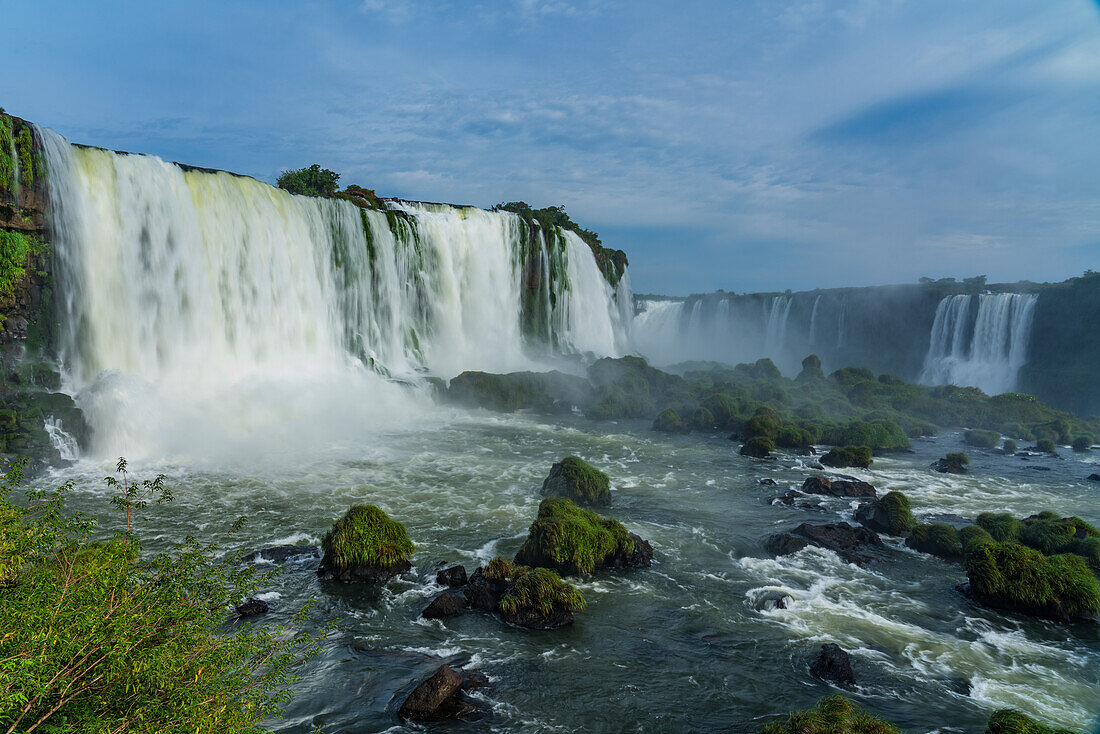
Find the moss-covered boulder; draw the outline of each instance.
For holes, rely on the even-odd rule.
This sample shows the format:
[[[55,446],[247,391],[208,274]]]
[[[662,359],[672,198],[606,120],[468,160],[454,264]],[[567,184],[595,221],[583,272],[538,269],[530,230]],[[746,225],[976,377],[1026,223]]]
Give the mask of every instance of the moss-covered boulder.
[[[515,564],[554,569],[563,574],[587,574],[599,568],[643,567],[651,565],[652,549],[649,543],[631,533],[618,521],[579,507],[568,498],[549,498],[541,502],[536,520],[530,527],[528,538],[515,556]]]
[[[323,578],[344,583],[384,583],[395,575],[406,572],[412,567],[409,558],[414,549],[403,525],[389,518],[384,511],[373,505],[355,505],[350,508],[322,538],[323,557],[317,573]]]
[[[940,459],[933,463],[932,470],[942,473],[962,474],[968,471],[969,458],[965,453],[959,452],[953,452]]]
[[[1056,452],[1056,446],[1053,440],[1049,438],[1041,438],[1036,443],[1036,449],[1041,452],[1055,454]]]
[[[987,533],[992,540],[999,542],[1017,542],[1039,551],[1046,555],[1072,553],[1081,556],[1095,570],[1100,571],[1100,530],[1077,516],[1061,517],[1056,513],[1045,511],[1020,520],[1007,513],[981,513],[974,522]]]
[[[940,523],[933,524],[918,524],[913,527],[912,531],[905,541],[906,545],[918,551],[939,557],[948,560],[961,560],[963,556],[963,548],[958,531],[955,527]]]
[[[893,724],[867,713],[849,699],[843,696],[838,695],[822,699],[814,709],[791,714],[786,721],[767,724],[759,730],[759,734],[900,734],[900,730]]]
[[[873,461],[871,448],[867,446],[858,446],[851,445],[833,448],[820,459],[823,465],[835,468],[845,468],[849,467],[868,468]]]
[[[902,492],[892,491],[875,501],[862,504],[856,511],[855,518],[858,522],[876,532],[896,536],[904,535],[912,530],[916,524],[908,499]]]
[[[541,494],[547,497],[564,497],[583,505],[608,505],[611,500],[609,476],[576,456],[569,456],[554,464],[542,485]]]
[[[498,603],[498,611],[506,622],[532,629],[554,629],[574,623],[574,613],[585,609],[585,600],[577,589],[565,581],[554,571],[546,568],[533,568],[513,565],[505,579],[510,584]]]
[[[1007,455],[1014,455],[1018,449],[1018,445],[1016,441],[1012,439],[1004,439],[1002,446],[1002,452]]]
[[[969,445],[979,448],[990,449],[996,446],[1001,436],[995,431],[978,429],[964,431],[964,442]]]
[[[692,430],[703,431],[708,431],[719,427],[719,423],[712,412],[705,407],[700,406],[694,409],[691,413],[687,423]]]
[[[1093,614],[1100,609],[1100,583],[1083,558],[1074,554],[1044,555],[1039,551],[1015,542],[1000,542],[973,536],[965,542],[965,562],[971,594],[981,602],[994,607],[1060,621],[1069,621],[1075,617]]]
[[[773,440],[763,436],[756,436],[744,442],[739,451],[740,455],[755,458],[769,458],[771,454],[776,448]]]
[[[586,406],[592,401],[592,386],[583,378],[555,371],[545,372],[522,372],[503,374],[469,371],[460,374],[451,380],[444,393],[444,397],[451,402],[471,407],[480,407],[502,412],[511,412],[523,409],[546,413],[559,413],[568,412],[575,406]]]
[[[1073,451],[1081,453],[1089,451],[1093,443],[1093,439],[1092,436],[1084,435],[1086,436],[1079,436],[1075,437],[1071,445]]]
[[[1071,730],[1044,725],[1018,711],[1010,709],[1003,709],[993,713],[988,721],[987,728],[985,734],[1079,734]]]
[[[653,430],[665,433],[682,433],[687,431],[689,427],[683,420],[677,411],[671,408],[666,408],[658,414],[653,423]]]

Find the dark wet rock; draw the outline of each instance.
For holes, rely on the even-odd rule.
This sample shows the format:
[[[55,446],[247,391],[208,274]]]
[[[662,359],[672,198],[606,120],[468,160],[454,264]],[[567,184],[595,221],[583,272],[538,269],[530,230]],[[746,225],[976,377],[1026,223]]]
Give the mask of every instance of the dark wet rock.
[[[496,610],[501,598],[507,590],[507,583],[503,581],[490,580],[485,577],[480,567],[470,576],[469,583],[463,592],[471,608],[491,612]]]
[[[796,535],[801,536],[818,546],[836,552],[845,562],[863,565],[875,558],[868,552],[869,548],[885,546],[875,532],[865,527],[848,525],[847,521],[820,525],[801,524],[792,532]]]
[[[299,562],[315,560],[321,558],[321,552],[319,546],[305,545],[279,545],[258,550],[244,556],[244,561],[254,563],[261,562],[278,563]]]
[[[436,597],[423,611],[421,617],[428,619],[438,619],[462,614],[466,612],[470,605],[466,597],[454,592],[447,591]]]
[[[246,617],[253,616],[265,613],[269,611],[269,604],[265,601],[254,598],[250,598],[235,608],[236,614],[240,617]]]
[[[764,547],[770,553],[777,556],[789,555],[797,552],[806,547],[809,543],[807,539],[793,535],[789,533],[778,533],[770,536],[765,540]]]
[[[322,559],[316,573],[324,580],[347,584],[384,584],[395,576],[411,571],[412,565],[408,560],[403,560],[392,566],[354,566],[342,569],[333,566],[327,556]]]
[[[773,486],[777,486],[777,481],[771,478],[763,478],[758,480],[759,485]]]
[[[439,571],[436,576],[436,580],[438,584],[454,588],[464,586],[467,582],[467,573],[464,566],[456,564],[445,568]]]
[[[803,493],[796,490],[789,490],[789,491],[777,498],[776,502],[789,506],[793,506],[796,500],[805,496]]]
[[[953,676],[948,678],[944,682],[945,686],[951,691],[962,696],[970,696],[973,686],[970,680],[961,676]]]
[[[444,664],[429,678],[416,687],[401,706],[399,713],[403,718],[420,721],[438,720],[455,716],[453,704],[444,708],[444,702],[459,692],[464,680],[463,674]]]
[[[1046,466],[1028,466],[1027,469],[1038,471],[1051,471],[1051,468]]]
[[[654,552],[651,544],[634,533],[630,533],[634,547],[632,552],[628,554],[622,553],[617,553],[611,556],[602,564],[602,568],[647,568],[651,566]]]
[[[794,599],[788,593],[778,590],[769,590],[757,596],[754,601],[754,608],[759,611],[769,611],[777,609],[787,609]]]
[[[500,612],[501,618],[508,623],[527,628],[539,630],[556,629],[573,624],[575,620],[572,610],[556,610],[547,616],[530,610],[524,609],[514,613]]]
[[[802,491],[811,494],[827,495],[837,497],[876,497],[876,489],[869,483],[857,480],[839,479],[831,480],[823,476],[807,477],[802,486]]]
[[[1100,482],[1100,474],[1094,473],[1088,476],[1087,480],[1090,481],[1095,481]]]
[[[467,692],[490,686],[490,681],[487,675],[479,671],[471,669],[460,669],[463,676],[463,682],[460,689]]]
[[[805,463],[805,467],[816,470],[824,470],[825,468],[823,464],[819,461],[813,461]]]
[[[822,646],[817,656],[810,666],[811,673],[819,679],[847,689],[853,689],[856,683],[856,678],[852,669],[849,654],[838,645],[833,643],[828,643]]]
[[[967,473],[967,464],[951,457],[955,455],[948,455],[950,456],[938,459],[931,465],[932,470],[942,473],[963,474]]]

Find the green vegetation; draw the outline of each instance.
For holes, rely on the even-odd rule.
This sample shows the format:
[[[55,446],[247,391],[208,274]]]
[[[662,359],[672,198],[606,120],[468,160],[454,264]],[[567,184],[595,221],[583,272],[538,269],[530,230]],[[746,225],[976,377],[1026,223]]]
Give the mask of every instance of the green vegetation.
[[[393,568],[406,562],[414,550],[414,544],[408,539],[405,527],[387,516],[382,510],[373,505],[355,505],[350,508],[322,538],[322,547],[326,556],[330,558],[334,567],[341,570],[357,567]]]
[[[563,205],[534,209],[523,201],[498,204],[494,209],[518,214],[529,226],[537,222],[539,228],[548,236],[557,228],[574,232],[589,246],[601,271],[612,286],[616,286],[625,272],[628,262],[625,252],[621,250],[612,250],[604,247],[597,233],[582,227],[570,218]]]
[[[34,142],[31,130],[28,126],[24,125],[15,136],[15,146],[19,161],[20,184],[24,187],[29,188],[34,187],[36,179],[41,179],[43,172],[39,156],[34,153]]]
[[[1000,439],[1000,435],[995,431],[991,431],[978,429],[968,430],[964,433],[964,441],[966,444],[980,448],[994,448]]]
[[[710,430],[715,428],[717,423],[713,414],[705,407],[700,406],[692,412],[688,421],[689,426],[694,430]]]
[[[1046,726],[1015,710],[1007,709],[994,712],[988,721],[986,734],[1078,734],[1068,729]]]
[[[913,527],[911,533],[905,540],[906,545],[919,551],[950,560],[961,559],[963,555],[963,549],[958,530],[952,526],[940,523],[933,524],[918,524]]]
[[[515,563],[529,566],[553,568],[564,574],[587,574],[615,557],[633,554],[634,542],[625,527],[618,521],[581,508],[567,498],[547,498],[541,502],[536,520],[530,527],[528,538],[515,556]]]
[[[877,501],[880,508],[886,513],[888,528],[885,532],[891,535],[901,535],[912,530],[916,524],[908,498],[902,493],[898,491],[891,491]]]
[[[1100,572],[1100,530],[1076,516],[1061,518],[1055,513],[1047,511],[1020,520],[1007,513],[982,513],[976,519],[976,525],[988,533],[991,541],[1020,543],[1047,555],[1071,553],[1081,556],[1093,568]]]
[[[89,518],[64,511],[68,484],[55,491],[27,491],[18,503],[0,497],[0,542],[7,586],[0,595],[0,619],[5,620],[0,642],[0,726],[4,731],[94,734],[125,731],[146,734],[171,731],[253,734],[289,700],[293,669],[318,651],[318,637],[291,633],[281,627],[232,622],[232,608],[267,580],[235,554],[223,555],[218,547],[188,539],[167,553],[145,554],[134,527],[142,508],[171,499],[162,478],[131,483],[120,460],[121,481],[110,476],[114,505],[127,514],[129,526],[105,540],[94,541],[106,531]],[[6,474],[5,497],[21,484],[21,465]],[[293,626],[304,624],[305,611],[294,616]]]
[[[660,432],[671,433],[677,433],[685,431],[685,425],[679,414],[673,408],[667,408],[658,414],[653,423],[653,429]]]
[[[1071,445],[1074,452],[1085,452],[1089,450],[1093,443],[1093,436],[1077,436],[1073,441]]]
[[[0,231],[0,302],[10,298],[14,295],[16,289],[25,276],[31,258],[43,253],[45,249],[45,245],[35,237],[15,231]]]
[[[1002,446],[1002,450],[1007,454],[1015,454],[1018,448],[1017,441],[1010,439],[1004,439]]]
[[[277,186],[293,194],[323,197],[334,197],[337,191],[337,187],[340,175],[328,169],[323,169],[316,163],[307,168],[283,171],[277,179]]]
[[[0,190],[12,192],[16,185],[14,180],[15,164],[11,153],[14,147],[13,128],[12,118],[0,111]]]
[[[739,451],[740,455],[756,458],[767,458],[776,448],[775,443],[772,439],[762,436],[756,436],[744,442]]]
[[[865,712],[851,700],[843,696],[837,695],[822,699],[814,709],[791,714],[785,722],[768,724],[759,730],[759,734],[900,734],[900,730],[892,724]]]
[[[583,610],[586,606],[584,598],[574,586],[562,580],[558,573],[546,568],[532,568],[524,566],[512,567],[508,578],[514,582],[501,598],[498,609],[503,613],[509,615],[518,615],[529,613],[544,617],[558,612],[567,611],[574,612]]]
[[[577,503],[604,503],[610,500],[610,479],[607,474],[597,469],[578,457],[569,455],[560,461],[561,473],[568,487],[568,494],[560,494]]]
[[[479,406],[503,412],[510,412],[525,409],[548,413],[567,412],[576,404],[590,400],[591,388],[583,378],[552,371],[543,373],[521,372],[499,375],[490,373],[467,371],[453,378],[447,388],[446,398],[453,402],[470,406]]]
[[[837,468],[855,467],[868,468],[873,461],[871,448],[867,446],[856,446],[850,445],[832,449],[821,458],[821,463],[826,466]]]
[[[1056,453],[1056,446],[1053,440],[1048,438],[1041,438],[1036,443],[1036,447],[1038,451],[1049,453]]]

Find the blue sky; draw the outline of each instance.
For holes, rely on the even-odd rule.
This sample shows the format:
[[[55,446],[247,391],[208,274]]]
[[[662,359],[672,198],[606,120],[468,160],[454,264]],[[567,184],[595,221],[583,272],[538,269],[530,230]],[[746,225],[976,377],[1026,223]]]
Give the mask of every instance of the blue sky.
[[[0,8],[5,40],[0,46],[0,106],[78,141],[250,174],[271,182],[281,169],[317,162],[385,195],[483,205],[521,198],[535,205],[564,203],[576,220],[600,233],[607,245],[627,250],[636,291],[681,294],[714,290],[774,290],[914,281],[919,277],[987,275],[993,280],[1058,280],[1100,265],[1100,14],[1095,0],[788,0],[681,0],[675,3],[632,0],[417,0],[149,2],[6,0]]]

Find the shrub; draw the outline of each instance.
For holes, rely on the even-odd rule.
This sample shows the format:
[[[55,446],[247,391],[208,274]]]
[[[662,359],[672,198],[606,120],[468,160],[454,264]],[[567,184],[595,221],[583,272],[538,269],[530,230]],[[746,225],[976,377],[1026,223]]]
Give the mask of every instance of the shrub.
[[[1002,450],[1007,454],[1013,454],[1017,451],[1018,447],[1017,442],[1011,439],[1005,439],[1002,446]]]
[[[566,498],[547,498],[540,504],[536,521],[530,526],[529,535],[515,557],[515,564],[553,568],[564,574],[590,573],[616,556],[633,554],[634,542],[626,528],[618,521],[581,508]]]
[[[963,557],[963,549],[958,530],[952,526],[940,523],[933,524],[921,524],[913,526],[911,534],[905,540],[906,545],[921,552],[947,559],[959,559]]]
[[[659,413],[653,423],[653,430],[668,433],[678,433],[684,431],[685,425],[679,414],[673,408],[667,408]]]
[[[978,429],[968,430],[964,433],[964,441],[966,444],[980,448],[992,448],[996,445],[1000,438],[998,432]]]
[[[293,194],[326,197],[333,197],[336,193],[340,175],[328,169],[323,169],[316,163],[307,168],[283,171],[277,179],[277,186]]]
[[[530,568],[521,566],[513,568],[511,575],[515,577],[514,585],[500,598],[499,607],[501,612],[511,615],[518,615],[527,612],[543,616],[548,616],[560,611],[582,611],[586,606],[584,598],[575,587],[562,580],[558,574],[546,568]]]
[[[866,468],[873,462],[871,449],[866,446],[846,446],[832,449],[821,458],[821,464],[835,468],[857,467]]]
[[[1089,450],[1093,443],[1093,438],[1090,436],[1077,436],[1072,443],[1072,449],[1076,452],[1085,452]]]
[[[1036,443],[1036,447],[1039,451],[1049,453],[1056,453],[1056,447],[1054,441],[1049,438],[1041,438]]]
[[[355,505],[350,508],[322,538],[322,548],[334,567],[340,570],[357,567],[391,568],[405,563],[414,550],[414,544],[408,539],[405,527],[387,516],[381,509],[373,505]]]
[[[974,523],[983,529],[997,542],[1014,542],[1018,541],[1024,525],[1008,513],[980,513]]]
[[[961,466],[968,466],[969,462],[969,458],[968,455],[962,452],[951,452],[946,455],[946,460],[949,464],[953,464]]]
[[[44,244],[34,237],[15,231],[0,231],[0,301],[11,297],[24,277],[30,258],[44,251]]]
[[[995,711],[988,720],[986,734],[1077,734],[1071,730],[1046,726],[1017,711],[1009,709]]]
[[[227,624],[234,605],[254,592],[265,578],[236,554],[222,555],[217,547],[189,540],[158,556],[144,553],[133,525],[106,541],[93,542],[91,538],[102,533],[91,520],[63,512],[67,485],[54,492],[26,492],[26,502],[18,506],[1,498],[0,545],[7,549],[16,582],[0,594],[0,615],[5,629],[0,639],[0,724],[6,730],[56,732],[180,731],[253,733],[288,700],[292,668],[317,652],[318,636],[295,635],[273,625]],[[160,479],[131,484],[120,461],[121,482],[110,485],[119,492],[112,502],[135,518],[137,510],[171,498]],[[20,466],[8,474],[5,495],[21,483]],[[304,611],[293,618],[295,626],[305,623]]]
[[[892,724],[862,711],[853,701],[838,695],[822,699],[814,709],[792,714],[784,723],[771,723],[760,729],[760,734],[900,734],[900,730]]]
[[[1100,583],[1081,557],[1071,554],[1045,556],[1040,552],[1017,543],[972,541],[966,545],[966,570],[972,589],[979,599],[994,606],[1020,611],[1039,616],[1064,619],[1080,614],[1087,614],[1100,610]]]
[[[607,474],[589,464],[581,458],[574,456],[567,456],[559,462],[561,474],[568,489],[560,494],[576,502],[587,503],[602,503],[610,500],[610,479]],[[544,491],[548,489],[549,479],[544,484]],[[555,473],[552,468],[551,477]]]
[[[741,432],[744,438],[749,439],[756,437],[764,437],[773,441],[778,437],[780,426],[778,419],[770,415],[758,413],[745,422]]]
[[[725,393],[719,393],[712,396],[705,401],[705,406],[710,412],[719,426],[728,426],[733,420],[737,414],[737,406],[733,398]]]
[[[804,429],[793,426],[784,426],[779,431],[776,440],[776,445],[786,448],[792,448],[803,449],[813,445],[813,440],[811,434]]]
[[[756,436],[743,443],[739,451],[740,455],[755,458],[767,458],[776,448],[774,441],[768,437],[760,436]]]
[[[691,413],[690,420],[690,425],[693,429],[700,430],[710,430],[716,427],[717,423],[714,415],[706,407],[698,407]]]

